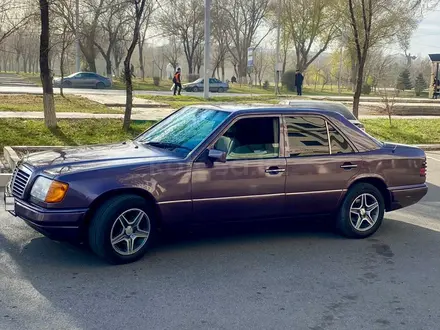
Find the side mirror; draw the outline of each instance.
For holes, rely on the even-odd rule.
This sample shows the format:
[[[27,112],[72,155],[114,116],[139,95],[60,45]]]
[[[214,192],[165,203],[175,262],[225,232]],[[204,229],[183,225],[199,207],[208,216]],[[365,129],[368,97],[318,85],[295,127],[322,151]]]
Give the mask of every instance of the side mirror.
[[[226,162],[226,152],[225,152],[218,150],[214,149],[210,149],[208,155],[208,157],[214,161],[218,161],[224,163]]]

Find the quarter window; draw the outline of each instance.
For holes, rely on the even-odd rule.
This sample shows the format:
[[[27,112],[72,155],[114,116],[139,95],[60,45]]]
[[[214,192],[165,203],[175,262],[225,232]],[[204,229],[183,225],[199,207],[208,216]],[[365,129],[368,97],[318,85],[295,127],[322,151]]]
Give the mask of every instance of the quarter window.
[[[332,154],[340,154],[353,153],[354,151],[353,149],[346,139],[329,123],[328,124],[329,133],[331,144],[331,150]]]
[[[286,117],[288,133],[289,149],[290,157],[320,156],[329,154],[329,144],[325,120],[318,117],[308,116],[300,117],[302,116]]]

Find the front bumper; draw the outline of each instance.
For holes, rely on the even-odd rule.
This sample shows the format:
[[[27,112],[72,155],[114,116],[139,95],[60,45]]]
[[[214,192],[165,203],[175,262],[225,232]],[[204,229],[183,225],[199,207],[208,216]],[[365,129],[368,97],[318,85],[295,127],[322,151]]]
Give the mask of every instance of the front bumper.
[[[391,188],[389,189],[391,197],[390,209],[387,211],[392,211],[400,209],[415,204],[421,200],[428,192],[428,188],[426,184],[422,184],[420,185],[416,185],[400,187]]]
[[[32,204],[26,202],[13,197],[8,188],[6,188],[3,199],[5,202],[5,209],[13,215],[22,219],[31,227],[44,235],[57,240],[67,240],[76,241],[81,239],[82,235],[82,227],[87,209],[59,210],[55,210],[45,209],[39,206]]]

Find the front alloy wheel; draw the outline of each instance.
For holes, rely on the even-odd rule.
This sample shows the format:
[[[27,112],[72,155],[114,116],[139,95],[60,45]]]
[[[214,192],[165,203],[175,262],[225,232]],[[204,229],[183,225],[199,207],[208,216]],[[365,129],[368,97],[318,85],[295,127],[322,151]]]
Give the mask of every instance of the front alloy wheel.
[[[143,211],[139,209],[131,209],[124,212],[115,220],[110,233],[110,238],[113,249],[120,255],[129,256],[134,254],[140,250],[147,243],[150,232],[150,220],[147,214]]]
[[[155,230],[154,205],[140,196],[128,194],[113,197],[103,203],[94,211],[89,228],[89,240],[90,246],[95,253],[109,262],[113,264],[119,264],[132,262],[141,258],[147,251],[155,234]]]

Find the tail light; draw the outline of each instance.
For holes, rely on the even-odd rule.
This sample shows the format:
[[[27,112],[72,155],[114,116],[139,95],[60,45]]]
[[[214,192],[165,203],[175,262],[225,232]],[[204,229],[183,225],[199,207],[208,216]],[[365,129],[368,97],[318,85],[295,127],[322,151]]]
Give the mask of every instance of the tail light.
[[[420,169],[420,176],[422,177],[426,177],[427,169],[427,163],[426,158],[422,163],[422,165]]]

